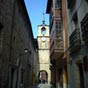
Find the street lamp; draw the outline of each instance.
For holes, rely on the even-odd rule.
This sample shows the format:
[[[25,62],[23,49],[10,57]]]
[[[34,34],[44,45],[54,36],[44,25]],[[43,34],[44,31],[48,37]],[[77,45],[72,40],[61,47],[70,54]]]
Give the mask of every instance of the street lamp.
[[[30,54],[31,54],[31,50],[30,50],[26,48],[24,50],[25,54],[29,53]]]
[[[31,54],[31,50],[30,50],[26,48],[24,49],[24,53],[20,53],[18,58],[17,61],[17,67],[19,64],[21,59],[20,58],[20,57],[25,55],[29,53],[30,54]]]

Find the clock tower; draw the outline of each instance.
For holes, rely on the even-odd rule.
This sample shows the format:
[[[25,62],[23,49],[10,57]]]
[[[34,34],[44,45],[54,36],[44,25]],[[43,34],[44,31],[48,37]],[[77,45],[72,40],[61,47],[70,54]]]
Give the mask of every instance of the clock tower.
[[[50,78],[51,76],[49,67],[50,65],[50,49],[49,51],[50,47],[50,40],[49,29],[49,25],[47,25],[46,26],[45,21],[43,18],[42,24],[38,26],[38,34],[37,38],[38,44],[38,51],[39,61],[38,66],[39,64],[39,71],[42,72],[43,71],[47,73],[48,74],[44,76],[44,74],[42,78],[42,75],[39,75],[39,77],[40,81],[44,81],[50,83]],[[44,77],[45,77],[45,78],[44,79]]]

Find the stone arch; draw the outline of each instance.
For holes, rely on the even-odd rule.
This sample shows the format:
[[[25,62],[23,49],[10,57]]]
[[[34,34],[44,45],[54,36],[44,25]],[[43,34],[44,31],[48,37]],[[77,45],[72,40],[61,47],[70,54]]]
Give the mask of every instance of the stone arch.
[[[41,83],[47,83],[48,81],[48,75],[47,71],[43,70],[40,70],[38,74],[38,82]]]

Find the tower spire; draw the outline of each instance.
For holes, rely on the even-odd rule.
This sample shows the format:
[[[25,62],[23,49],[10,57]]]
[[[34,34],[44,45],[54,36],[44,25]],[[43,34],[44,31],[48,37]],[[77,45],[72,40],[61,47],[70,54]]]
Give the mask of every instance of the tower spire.
[[[45,13],[43,11],[43,16],[42,23],[45,24],[45,16],[44,18]]]

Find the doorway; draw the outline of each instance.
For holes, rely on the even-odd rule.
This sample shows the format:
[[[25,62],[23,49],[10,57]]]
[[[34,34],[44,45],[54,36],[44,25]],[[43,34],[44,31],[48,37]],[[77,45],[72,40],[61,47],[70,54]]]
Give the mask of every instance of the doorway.
[[[41,83],[45,83],[43,84],[48,83],[48,74],[45,70],[41,70],[40,72],[39,70],[38,77],[38,82]]]
[[[79,74],[80,78],[80,88],[85,88],[84,85],[84,77],[83,70],[82,63],[78,63]]]

